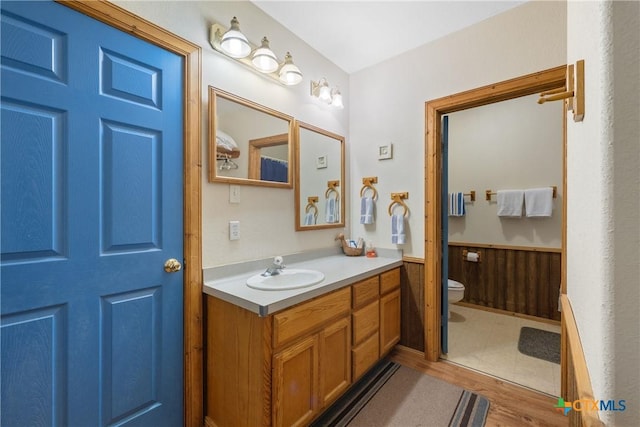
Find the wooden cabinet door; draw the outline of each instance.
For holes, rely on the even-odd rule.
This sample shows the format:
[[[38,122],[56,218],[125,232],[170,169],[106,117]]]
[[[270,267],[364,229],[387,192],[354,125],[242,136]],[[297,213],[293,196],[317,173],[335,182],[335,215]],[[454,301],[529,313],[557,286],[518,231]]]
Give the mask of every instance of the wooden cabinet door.
[[[327,406],[345,391],[351,383],[351,323],[348,316],[335,322],[322,330],[319,335],[320,353],[320,407],[323,408]]]
[[[380,302],[380,329],[379,333],[380,341],[380,355],[387,353],[400,339],[400,288],[381,297]]]
[[[307,425],[316,414],[318,410],[319,382],[319,338],[317,334],[300,340],[288,346],[273,356],[272,395],[273,422],[274,426],[298,426]]]

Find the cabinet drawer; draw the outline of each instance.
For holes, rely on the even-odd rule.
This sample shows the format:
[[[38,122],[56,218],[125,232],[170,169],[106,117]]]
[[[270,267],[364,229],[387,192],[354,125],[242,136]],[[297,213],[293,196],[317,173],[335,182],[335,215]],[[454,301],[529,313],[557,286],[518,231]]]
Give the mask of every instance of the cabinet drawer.
[[[379,355],[379,337],[378,332],[374,334],[352,350],[353,376],[354,381],[367,371],[372,366],[378,361]]]
[[[358,345],[366,338],[379,329],[379,301],[377,300],[364,307],[353,312],[352,318],[353,332],[353,345]]]
[[[298,305],[273,315],[273,344],[275,349],[287,341],[301,335],[312,331],[331,319],[348,313],[350,309],[350,287],[342,289]]]
[[[358,282],[352,285],[352,290],[353,308],[357,308],[378,297],[379,295],[379,280],[378,276],[374,276],[374,277]]]
[[[384,294],[400,286],[400,268],[397,268],[381,274],[380,277],[380,295]]]

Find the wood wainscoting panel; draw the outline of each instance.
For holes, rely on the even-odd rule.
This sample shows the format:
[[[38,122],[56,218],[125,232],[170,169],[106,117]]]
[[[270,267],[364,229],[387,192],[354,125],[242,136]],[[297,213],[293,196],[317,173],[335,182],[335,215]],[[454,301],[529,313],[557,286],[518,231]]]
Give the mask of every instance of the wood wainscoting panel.
[[[506,311],[521,314],[559,321],[558,301],[561,278],[561,252],[555,249],[516,247],[496,247],[489,245],[480,245],[457,243],[449,243],[449,278],[461,282],[466,287],[463,302]],[[481,252],[480,262],[468,262],[463,255],[464,250],[471,252]]]
[[[417,260],[405,260],[400,272],[401,290],[401,333],[400,344],[406,347],[420,351],[425,351],[424,335],[424,260]]]
[[[561,324],[563,344],[562,348],[561,379],[563,387],[562,395],[566,402],[572,402],[584,399],[591,401],[595,400],[591,382],[577,326],[570,302],[566,294],[562,294],[561,301],[563,315]],[[598,411],[579,411],[571,410],[568,414],[570,426],[600,427],[604,425],[598,415]]]

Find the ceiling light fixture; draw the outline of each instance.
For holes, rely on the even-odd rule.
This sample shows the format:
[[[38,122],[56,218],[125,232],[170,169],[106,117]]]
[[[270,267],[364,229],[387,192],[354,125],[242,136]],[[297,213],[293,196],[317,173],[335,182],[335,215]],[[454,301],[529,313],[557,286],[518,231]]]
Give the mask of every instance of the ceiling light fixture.
[[[269,41],[266,36],[263,38],[260,46],[256,46],[250,43],[244,34],[240,31],[239,22],[235,16],[231,21],[231,26],[228,30],[223,26],[219,24],[211,24],[209,41],[214,50],[238,61],[252,70],[269,77],[285,85],[296,85],[302,81],[302,74],[300,70],[293,62],[291,54],[287,51],[284,61],[280,62],[269,46]]]
[[[337,88],[331,89],[328,82],[324,77],[318,81],[311,81],[311,95],[317,98],[321,101],[325,103],[341,109],[344,108],[341,92]]]

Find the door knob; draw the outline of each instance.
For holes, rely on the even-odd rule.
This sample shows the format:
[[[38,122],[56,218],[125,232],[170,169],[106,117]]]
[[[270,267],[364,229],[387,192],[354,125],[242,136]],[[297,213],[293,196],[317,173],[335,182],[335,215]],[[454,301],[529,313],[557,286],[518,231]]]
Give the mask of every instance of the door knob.
[[[182,267],[181,263],[176,259],[175,258],[171,258],[166,261],[164,265],[164,270],[169,273],[172,273],[180,271]]]

